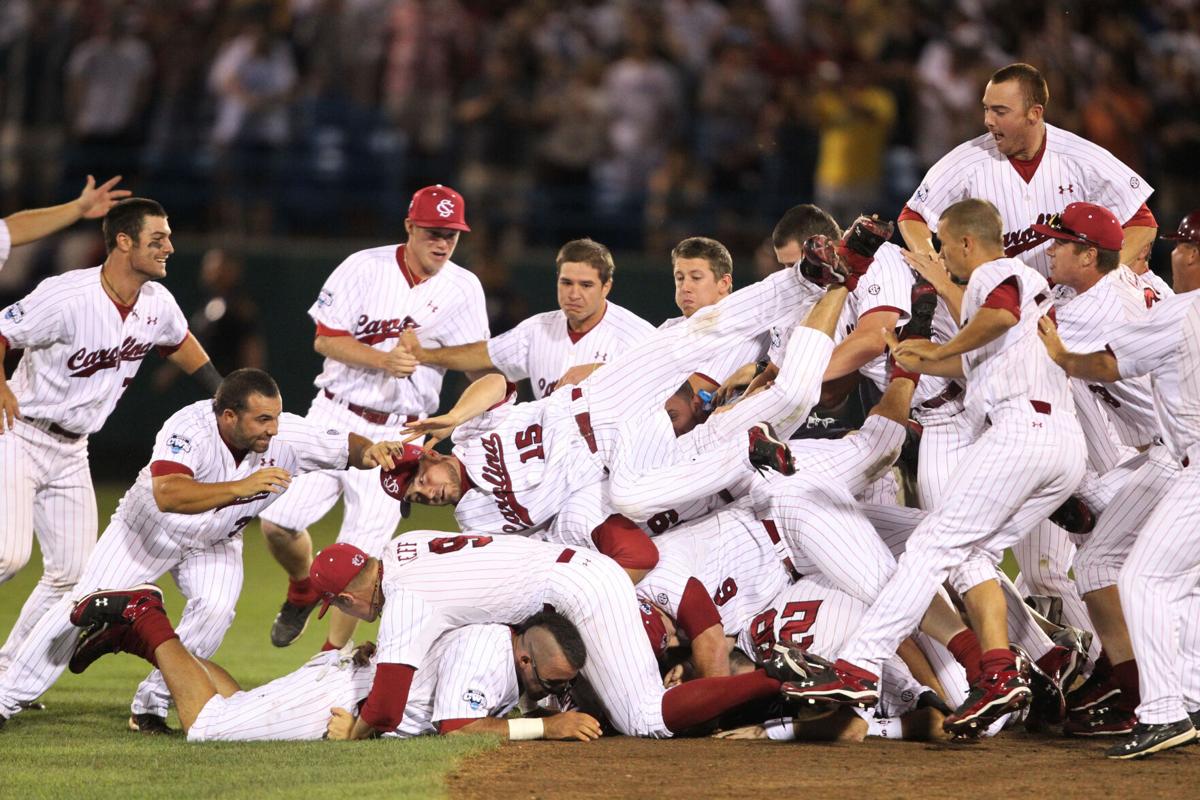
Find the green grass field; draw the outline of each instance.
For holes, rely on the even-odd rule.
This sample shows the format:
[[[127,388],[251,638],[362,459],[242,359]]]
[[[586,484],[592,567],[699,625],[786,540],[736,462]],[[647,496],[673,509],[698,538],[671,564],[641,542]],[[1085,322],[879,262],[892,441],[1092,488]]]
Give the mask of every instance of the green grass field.
[[[136,686],[149,670],[145,662],[125,654],[102,658],[84,675],[65,674],[43,698],[48,710],[20,713],[0,733],[0,798],[98,798],[154,795],[179,800],[184,798],[291,797],[297,796],[419,798],[443,796],[443,776],[464,756],[498,745],[494,740],[475,736],[350,743],[230,743],[188,744],[180,737],[149,737],[127,732],[128,703]],[[301,639],[288,649],[273,648],[268,639],[269,628],[287,585],[283,571],[269,558],[256,521],[245,530],[245,582],[234,622],[214,660],[227,668],[244,687],[259,685],[297,668],[324,642],[324,623],[314,621]],[[36,550],[30,564],[12,581],[0,587],[0,634],[6,635],[41,570]],[[417,508],[408,527],[456,530],[452,516],[446,510]],[[103,486],[97,490],[102,528],[125,487]],[[337,510],[312,530],[317,548],[334,540],[341,512]],[[162,579],[169,615],[177,621],[183,601],[168,576]],[[376,626],[363,626],[356,639],[372,638]]]

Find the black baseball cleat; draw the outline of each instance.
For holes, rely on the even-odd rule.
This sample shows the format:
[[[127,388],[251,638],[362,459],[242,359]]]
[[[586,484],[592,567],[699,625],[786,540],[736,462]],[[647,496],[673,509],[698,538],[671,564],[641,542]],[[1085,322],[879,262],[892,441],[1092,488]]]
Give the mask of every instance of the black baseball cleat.
[[[270,632],[270,640],[273,645],[281,648],[290,646],[303,634],[307,626],[311,612],[316,608],[316,603],[305,605],[297,605],[285,600],[273,623]]]
[[[130,630],[127,625],[99,623],[95,626],[80,631],[74,652],[68,663],[69,671],[77,675],[83,672],[102,655],[120,652],[124,649],[122,645]]]
[[[1137,724],[1128,739],[1108,749],[1105,754],[1109,758],[1122,760],[1144,758],[1159,752],[1194,742],[1197,737],[1197,730],[1188,716],[1176,722],[1159,724]]]
[[[166,718],[150,713],[132,714],[128,720],[127,726],[130,731],[148,735],[175,735],[181,732],[176,729],[170,728],[167,724]]]
[[[769,469],[786,476],[794,474],[795,466],[792,454],[787,444],[779,439],[772,426],[766,422],[760,422],[748,429],[750,463],[760,474]]]
[[[1005,714],[1024,708],[1029,704],[1032,696],[1029,674],[1028,663],[1018,657],[1017,669],[1008,669],[985,677],[972,686],[965,700],[944,722],[943,728],[947,733],[957,736],[979,735],[990,725]]]
[[[1071,496],[1049,517],[1050,521],[1060,526],[1069,533],[1081,535],[1090,533],[1095,528],[1096,518],[1089,506],[1079,496]]]
[[[875,705],[879,700],[878,677],[841,659],[825,668],[811,670],[808,676],[801,680],[782,683],[781,691],[784,696],[793,701],[815,704],[827,703],[867,707]]]
[[[914,339],[931,339],[932,335],[933,321],[937,306],[938,298],[937,292],[929,282],[919,276],[915,279],[911,294],[911,312],[909,320],[903,329],[899,338],[903,340]]]
[[[927,689],[918,696],[916,705],[916,709],[931,708],[939,712],[945,716],[951,715],[954,711],[942,697],[937,692],[932,689]]]
[[[128,589],[95,591],[85,596],[75,604],[70,614],[70,622],[77,627],[89,628],[101,623],[130,624],[151,609],[163,610],[161,589],[153,584],[142,584]]]
[[[761,665],[768,676],[782,682],[799,681],[806,679],[813,672],[828,668],[833,665],[823,659],[800,648],[776,643],[773,647],[773,655]]]
[[[1084,710],[1070,710],[1062,726],[1063,735],[1070,737],[1093,737],[1116,736],[1130,734],[1138,723],[1136,717],[1132,712],[1120,709],[1114,704],[1092,705]]]
[[[22,701],[18,702],[18,706],[25,711],[45,711],[47,706],[39,700],[35,700],[31,701]]]

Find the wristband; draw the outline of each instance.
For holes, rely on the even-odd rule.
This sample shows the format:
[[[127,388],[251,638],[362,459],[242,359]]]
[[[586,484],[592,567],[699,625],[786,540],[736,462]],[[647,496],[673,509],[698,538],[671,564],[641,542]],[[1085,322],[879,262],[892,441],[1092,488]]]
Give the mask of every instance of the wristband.
[[[508,738],[513,741],[544,739],[544,721],[540,718],[517,718],[508,720]]]

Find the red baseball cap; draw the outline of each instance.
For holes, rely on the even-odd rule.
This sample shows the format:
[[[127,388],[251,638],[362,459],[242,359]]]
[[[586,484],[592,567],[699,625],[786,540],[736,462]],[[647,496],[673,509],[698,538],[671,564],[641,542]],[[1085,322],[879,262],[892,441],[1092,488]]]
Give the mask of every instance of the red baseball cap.
[[[647,636],[657,660],[661,660],[668,648],[668,637],[664,623],[654,604],[639,595],[639,609]]]
[[[439,184],[420,189],[413,195],[408,212],[408,219],[418,227],[451,229],[467,232],[471,230],[465,220],[465,203],[461,195],[451,188]]]
[[[1031,226],[1034,231],[1056,239],[1092,245],[1100,249],[1120,251],[1124,241],[1124,233],[1120,222],[1110,210],[1096,204],[1081,202],[1069,204],[1061,214],[1052,216],[1045,224],[1035,224]]]
[[[1183,218],[1174,234],[1164,234],[1160,237],[1166,240],[1179,241],[1196,245],[1200,245],[1200,209],[1195,209]]]
[[[388,495],[401,502],[402,515],[407,518],[411,509],[411,505],[405,498],[405,493],[417,473],[420,459],[424,454],[424,450],[416,445],[406,444],[402,455],[395,459],[396,465],[392,470],[381,470],[380,475],[381,486]]]
[[[319,594],[323,604],[317,618],[322,618],[332,602],[365,567],[368,561],[368,556],[364,551],[348,543],[335,543],[323,549],[314,557],[309,576],[311,588]]]

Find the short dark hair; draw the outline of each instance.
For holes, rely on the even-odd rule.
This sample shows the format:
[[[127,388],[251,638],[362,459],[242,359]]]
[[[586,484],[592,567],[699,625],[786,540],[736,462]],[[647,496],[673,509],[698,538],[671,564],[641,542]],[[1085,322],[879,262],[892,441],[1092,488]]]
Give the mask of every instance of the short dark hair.
[[[984,244],[1003,246],[1003,222],[999,212],[994,205],[986,200],[975,198],[969,198],[957,202],[946,208],[939,221],[939,229],[946,224],[952,225],[957,232],[969,234]]]
[[[671,252],[672,266],[680,258],[707,260],[714,275],[717,280],[726,275],[732,275],[733,267],[732,257],[728,249],[720,242],[706,237],[689,237],[679,242]]]
[[[267,397],[280,397],[280,391],[274,379],[264,371],[252,368],[243,368],[234,371],[225,376],[217,390],[213,403],[214,412],[220,414],[227,409],[238,413],[245,410],[250,395],[257,394]]]
[[[802,204],[793,207],[786,211],[775,227],[772,234],[772,246],[779,249],[794,241],[802,244],[811,236],[821,234],[833,239],[841,238],[842,232],[835,219],[824,210],[813,204]]]
[[[589,238],[583,238],[570,241],[561,247],[556,257],[556,270],[560,273],[563,264],[567,262],[586,263],[596,269],[602,284],[607,283],[612,277],[615,267],[611,253],[606,246]]]
[[[134,197],[119,201],[105,214],[102,223],[102,231],[107,252],[111,253],[116,247],[117,236],[122,233],[126,234],[136,243],[144,226],[145,217],[167,217],[166,212],[158,202],[146,198]]]
[[[1096,270],[1102,274],[1106,274],[1116,269],[1120,264],[1120,251],[1099,248],[1096,245],[1079,242],[1070,242],[1073,246],[1075,254],[1081,254],[1085,249],[1094,248],[1097,250],[1097,259]]]
[[[1048,84],[1038,69],[1026,63],[1014,63],[998,70],[991,76],[990,83],[997,84],[1016,80],[1020,86],[1025,102],[1025,111],[1034,105],[1047,106],[1049,99]]]
[[[577,671],[583,669],[586,662],[586,647],[576,626],[562,614],[550,611],[542,611],[528,618],[515,630],[520,635],[535,627],[543,628],[551,634],[572,669]]]

